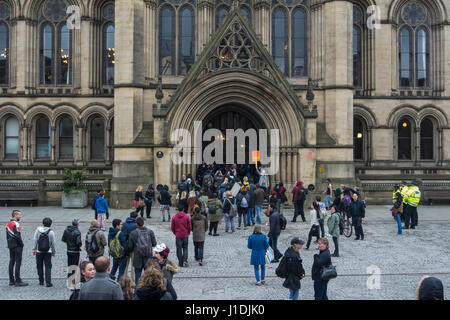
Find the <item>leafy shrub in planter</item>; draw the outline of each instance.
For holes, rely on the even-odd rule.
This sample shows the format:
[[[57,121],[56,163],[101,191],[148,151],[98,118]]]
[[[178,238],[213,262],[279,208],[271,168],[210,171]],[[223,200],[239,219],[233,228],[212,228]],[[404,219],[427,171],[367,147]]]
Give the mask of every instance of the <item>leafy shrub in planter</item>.
[[[89,190],[84,186],[83,185],[83,180],[84,182],[85,178],[83,175],[85,171],[85,169],[83,169],[79,171],[72,172],[71,170],[66,168],[65,171],[65,175],[63,179],[62,189],[65,194],[81,192],[85,191],[86,192]]]

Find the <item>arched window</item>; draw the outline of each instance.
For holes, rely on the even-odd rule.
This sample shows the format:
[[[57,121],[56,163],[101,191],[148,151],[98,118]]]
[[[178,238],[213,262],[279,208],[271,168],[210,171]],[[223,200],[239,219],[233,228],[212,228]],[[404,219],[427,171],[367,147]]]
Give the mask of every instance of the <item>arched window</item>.
[[[44,116],[40,116],[36,122],[36,157],[45,159],[50,157],[50,124],[48,118]]]
[[[7,22],[9,20],[10,12],[9,8],[6,3],[1,2],[0,5],[0,86],[9,86],[9,28]]]
[[[114,77],[115,55],[115,42],[114,38],[115,30],[113,23],[109,23],[105,25],[103,32],[103,42],[104,46],[103,57],[103,83],[109,85],[114,84]]]
[[[362,29],[364,25],[363,20],[363,14],[361,10],[357,6],[353,6],[353,81],[354,87],[358,88],[362,88]]]
[[[429,12],[422,4],[416,1],[408,1],[402,8],[398,18],[399,32],[398,36],[399,46],[399,86],[402,88],[428,88],[430,85],[429,78],[430,80],[430,46],[429,41],[430,37],[429,30],[431,30],[431,21]]]
[[[50,24],[44,24],[41,28],[40,56],[40,83],[46,85],[51,85],[54,81],[54,27]]]
[[[421,123],[420,128],[420,148],[421,160],[433,160],[434,158],[434,128],[433,123],[429,118],[425,118]]]
[[[416,77],[416,87],[428,87],[429,85],[428,81],[429,77],[428,75],[429,71],[429,53],[428,34],[428,30],[424,27],[420,27],[416,33]]]
[[[412,87],[412,43],[411,32],[408,27],[403,27],[400,32],[400,87]]]
[[[59,155],[60,159],[73,159],[73,125],[72,121],[70,117],[63,117],[59,122]]]
[[[174,10],[171,6],[167,5],[160,10],[159,21],[159,31],[160,29],[159,38],[159,73],[162,75],[175,75],[175,14]]]
[[[60,26],[59,31],[59,45],[57,57],[58,61],[57,62],[58,78],[57,85],[70,85],[72,81],[72,34],[65,23]]]
[[[272,17],[272,53],[274,60],[277,64],[281,70],[284,75],[288,76],[289,71],[288,42],[288,22],[286,9],[282,7],[277,7],[274,11]]]
[[[103,68],[102,66],[103,84],[106,85],[114,85],[114,77],[115,55],[115,28],[114,23],[115,11],[114,13],[115,8],[113,3],[107,3],[103,8],[102,13],[103,21],[105,21],[103,28]]]
[[[105,123],[103,117],[96,117],[92,119],[90,127],[90,156],[91,160],[105,160]]]
[[[193,9],[189,6],[184,6],[181,10],[179,16],[179,24],[180,28],[179,37],[179,62],[178,75],[186,75],[189,70],[194,63],[194,50],[195,52],[194,46],[195,20]]]
[[[306,13],[302,8],[297,8],[293,11],[292,18],[292,77],[298,77],[307,76],[307,22]]]
[[[356,117],[354,119],[354,136],[353,134],[354,142],[354,160],[365,160],[364,157],[364,142],[366,138],[365,135],[366,134],[365,130],[365,126],[363,122],[360,118]]]
[[[229,11],[229,9],[225,6],[221,6],[217,9],[216,16],[216,30],[217,30],[224,20],[227,15]]]
[[[73,42],[72,32],[64,22],[68,16],[67,11],[68,6],[65,0],[47,0],[42,7],[39,19],[41,25],[40,30],[40,85],[57,85],[66,86],[72,84],[72,40]]]
[[[412,127],[411,123],[408,118],[402,118],[398,124],[398,160],[412,160]]]
[[[5,125],[5,158],[10,158],[14,159],[18,158],[19,142],[19,125],[18,120],[14,117],[10,117],[6,120]]]
[[[241,6],[240,8],[241,12],[245,18],[246,18],[250,25],[251,25],[252,21],[251,16],[251,10],[246,6]]]

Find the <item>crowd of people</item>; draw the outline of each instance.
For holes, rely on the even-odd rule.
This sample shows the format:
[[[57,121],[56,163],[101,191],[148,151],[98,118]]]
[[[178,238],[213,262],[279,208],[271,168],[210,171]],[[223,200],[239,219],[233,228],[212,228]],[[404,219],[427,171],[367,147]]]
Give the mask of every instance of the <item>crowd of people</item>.
[[[257,286],[265,285],[265,263],[279,263],[275,274],[284,279],[283,286],[289,290],[289,299],[297,300],[299,296],[300,282],[305,276],[300,251],[305,246],[309,251],[313,236],[319,252],[314,257],[311,274],[314,285],[314,299],[327,300],[328,281],[334,277],[324,278],[324,269],[332,267],[331,257],[339,257],[339,238],[342,233],[342,220],[348,218],[355,230],[355,240],[364,240],[363,224],[365,216],[366,201],[360,200],[359,188],[342,187],[334,189],[327,178],[324,203],[318,195],[310,206],[310,227],[306,242],[297,237],[292,238],[288,249],[282,254],[278,249],[278,238],[287,225],[283,213],[283,204],[287,202],[286,191],[281,181],[270,191],[268,180],[256,166],[253,171],[244,166],[214,167],[202,164],[197,172],[197,179],[193,180],[190,174],[184,175],[178,186],[176,197],[177,213],[171,218],[169,209],[173,204],[167,186],[157,186],[158,197],[152,183],[144,194],[142,186],[137,187],[133,205],[135,209],[125,221],[114,219],[107,235],[105,222],[110,217],[104,189],[99,190],[91,203],[95,216],[83,242],[79,226],[80,220],[75,218],[65,230],[61,239],[67,246],[67,266],[79,266],[80,284],[73,289],[70,300],[167,300],[178,299],[172,283],[173,277],[180,269],[189,267],[188,258],[188,240],[192,232],[195,261],[202,267],[204,263],[204,247],[206,236],[219,236],[218,227],[220,221],[225,218],[225,233],[234,233],[236,228],[245,230],[253,225],[253,233],[248,239],[247,247],[251,250],[250,264],[254,266],[254,272]],[[56,253],[55,247],[56,235],[51,228],[52,220],[46,216],[35,232],[33,239],[33,253],[36,257],[37,271],[40,285],[52,286],[51,278],[52,258]],[[401,234],[401,216],[405,216],[405,224],[407,229],[412,218],[411,229],[417,225],[418,184],[414,181],[408,188],[406,181],[394,189],[392,213],[399,224],[399,234]],[[18,210],[13,210],[11,221],[7,225],[7,237],[10,254],[9,274],[11,286],[28,286],[20,277],[23,244],[19,223],[23,214]],[[171,230],[175,237],[177,264],[168,258],[170,250],[166,244],[157,242],[154,231],[144,225],[146,219],[151,218],[151,207],[155,198],[159,201],[163,222],[169,221]],[[294,216],[291,222],[295,222],[299,214],[305,223],[304,206],[308,192],[300,179],[292,190],[292,199],[294,206]],[[426,292],[439,285],[434,278],[420,283]],[[266,236],[263,231],[261,213],[268,217],[269,232]],[[83,245],[89,258],[80,260]],[[327,237],[332,238],[335,252],[330,253],[330,245]],[[263,214],[262,206],[266,199],[269,204]],[[127,273],[131,264],[131,278]],[[107,247],[111,260],[106,257]],[[253,172],[254,176],[249,179],[248,175]],[[68,272],[69,278],[75,274]],[[147,215],[144,219],[144,207]]]

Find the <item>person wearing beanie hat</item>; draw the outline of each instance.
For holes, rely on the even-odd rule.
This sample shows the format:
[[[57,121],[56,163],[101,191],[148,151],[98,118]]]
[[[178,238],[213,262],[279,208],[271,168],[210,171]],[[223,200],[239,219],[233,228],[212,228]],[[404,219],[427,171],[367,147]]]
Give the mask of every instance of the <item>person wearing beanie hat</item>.
[[[79,262],[81,249],[82,245],[81,234],[78,228],[79,226],[80,219],[74,218],[71,225],[67,226],[64,232],[61,240],[67,244],[67,255],[68,267],[73,266],[78,266]],[[67,275],[69,277],[73,272]]]
[[[293,237],[290,242],[291,246],[286,250],[284,255],[276,271],[276,274],[282,276],[285,280],[282,286],[288,289],[290,293],[289,300],[298,300],[299,295],[299,291],[301,287],[300,280],[305,277],[305,271],[302,264],[302,260],[300,257],[300,250],[305,243],[304,241],[297,237]]]
[[[444,300],[444,290],[442,281],[439,279],[434,277],[424,276],[420,280],[416,289],[415,296],[415,300]]]
[[[176,263],[169,259],[168,258],[170,251],[169,247],[168,247],[163,243],[161,243],[156,246],[153,250],[154,255],[158,261],[163,272],[165,278],[172,282],[173,278],[173,276],[179,272],[179,269]]]

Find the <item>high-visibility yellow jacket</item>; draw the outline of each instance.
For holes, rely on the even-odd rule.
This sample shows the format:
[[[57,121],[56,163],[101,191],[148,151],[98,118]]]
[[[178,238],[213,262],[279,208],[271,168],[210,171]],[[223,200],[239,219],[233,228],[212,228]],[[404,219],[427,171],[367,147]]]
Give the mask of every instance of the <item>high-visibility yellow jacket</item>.
[[[407,194],[409,189],[408,186],[403,186],[402,188],[401,186],[401,191],[400,191],[403,198],[403,203],[406,204],[407,204]]]
[[[409,187],[407,194],[407,204],[413,207],[417,207],[419,204],[421,196],[421,193],[418,187],[416,186],[411,186],[413,187]]]
[[[392,200],[394,204],[397,200],[396,194],[399,192],[400,188],[399,188],[395,190],[392,195]]]

